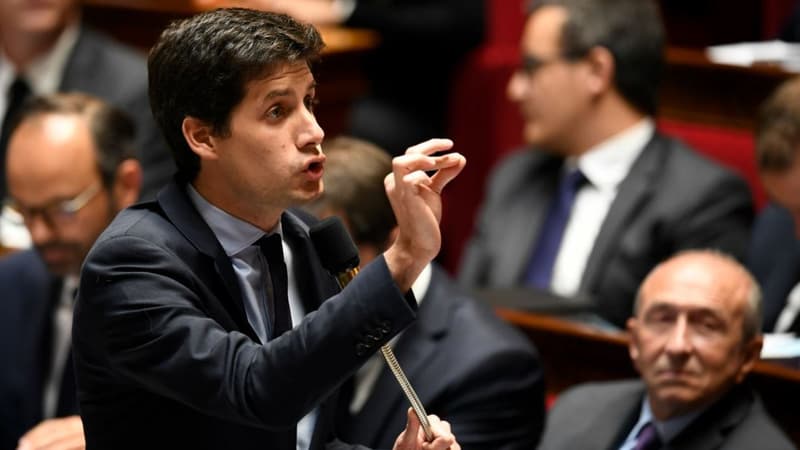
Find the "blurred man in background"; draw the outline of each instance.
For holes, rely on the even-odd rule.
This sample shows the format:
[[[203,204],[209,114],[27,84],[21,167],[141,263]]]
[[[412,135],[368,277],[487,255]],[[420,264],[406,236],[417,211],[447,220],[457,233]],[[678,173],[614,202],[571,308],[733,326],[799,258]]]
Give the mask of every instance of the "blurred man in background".
[[[664,258],[682,249],[702,247],[717,248],[744,259],[753,214],[750,194],[745,180],[655,130],[657,90],[663,64],[664,32],[656,3],[649,0],[540,0],[532,3],[521,40],[522,63],[508,83],[508,96],[518,104],[524,120],[524,137],[530,147],[508,157],[493,171],[473,236],[466,247],[458,278],[466,285],[495,288],[525,286],[547,290],[566,297],[588,297],[599,316],[617,327],[623,327],[632,310],[636,289],[647,273]]]
[[[15,449],[19,438],[21,449],[70,449],[83,447],[83,428],[79,417],[70,347],[73,303],[81,265],[92,244],[118,211],[132,204],[138,198],[142,175],[139,163],[135,159],[134,124],[127,116],[97,98],[75,93],[35,98],[22,108],[17,126],[13,127],[7,155],[8,182],[10,197],[8,204],[22,219],[31,236],[34,247],[0,259],[0,360],[4,366],[0,373],[0,450]]]
[[[463,449],[523,450],[535,448],[544,424],[544,390],[542,369],[535,351],[526,337],[503,322],[485,305],[465,293],[435,264],[429,264],[411,287],[420,306],[418,320],[392,341],[397,358],[428,412],[442,417],[449,422]],[[324,177],[325,192],[306,208],[321,217],[335,215],[342,218],[358,247],[362,264],[368,264],[390,246],[397,234],[397,223],[384,188],[384,179],[392,170],[391,159],[385,151],[365,141],[348,137],[338,137],[322,144],[327,159]],[[388,448],[406,422],[403,405],[407,402],[400,387],[380,355],[375,355],[356,373],[351,396],[344,395],[337,423],[339,431],[345,440],[377,448]]]
[[[77,0],[51,0],[46,2],[29,0],[0,0],[0,122],[0,200],[6,196],[6,178],[5,154],[13,117],[25,98],[34,95],[45,95],[57,92],[79,91],[91,94],[103,99],[131,116],[136,126],[136,155],[143,167],[142,198],[152,198],[174,173],[174,166],[170,153],[152,117],[148,101],[146,63],[143,56],[133,49],[120,44],[82,23],[81,18],[81,3]],[[9,222],[7,210],[0,219],[0,245],[12,247],[26,247],[30,241],[24,229],[16,228]]]
[[[783,83],[761,106],[756,126],[756,162],[764,187],[772,201],[759,215],[754,228],[748,265],[763,287],[765,308],[765,330],[780,332],[800,332],[800,224],[800,78],[796,77]]]

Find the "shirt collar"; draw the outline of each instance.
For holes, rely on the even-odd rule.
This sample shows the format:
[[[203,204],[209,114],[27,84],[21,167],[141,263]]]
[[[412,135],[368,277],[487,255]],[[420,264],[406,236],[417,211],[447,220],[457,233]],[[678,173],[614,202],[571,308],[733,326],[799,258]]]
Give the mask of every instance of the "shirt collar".
[[[601,190],[611,190],[615,191],[617,187],[627,175],[631,167],[653,135],[655,130],[654,122],[649,118],[644,118],[636,124],[593,147],[575,160],[568,161],[568,165],[572,167],[577,166],[592,185]]]
[[[646,394],[642,402],[639,420],[633,430],[633,436],[638,435],[639,431],[647,422],[651,422],[655,425],[662,442],[669,442],[673,439],[694,420],[705,410],[705,408],[672,418],[665,421],[661,421],[655,418],[650,407],[649,398]]]
[[[67,27],[61,34],[52,48],[32,61],[22,75],[28,83],[32,92],[37,95],[44,95],[57,92],[71,53],[79,37],[80,25],[78,21]],[[4,54],[0,54],[0,87],[6,92],[17,74],[17,69],[13,67],[11,63]]]
[[[280,222],[271,230],[267,233],[255,226],[231,215],[209,202],[199,194],[190,183],[186,188],[190,199],[203,219],[207,223],[228,256],[232,256],[253,245],[260,238],[268,234],[277,233],[282,236],[282,227]]]

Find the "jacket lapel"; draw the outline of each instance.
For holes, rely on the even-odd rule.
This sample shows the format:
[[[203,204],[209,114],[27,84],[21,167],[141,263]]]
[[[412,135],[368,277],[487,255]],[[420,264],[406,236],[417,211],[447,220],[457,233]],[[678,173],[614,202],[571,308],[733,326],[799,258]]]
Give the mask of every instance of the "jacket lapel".
[[[81,25],[78,32],[78,37],[68,59],[60,85],[60,90],[64,91],[79,90],[83,91],[94,92],[98,83],[102,85],[108,83],[106,79],[104,84],[98,77],[102,75],[94,69],[93,71],[94,60],[97,56],[97,51],[93,34],[94,33],[83,25]]]
[[[719,448],[722,444],[726,435],[745,419],[754,401],[753,393],[745,386],[740,385],[735,387],[720,401],[713,405],[672,440],[668,444],[667,448],[686,450],[707,450]]]
[[[494,259],[493,280],[492,284],[504,286],[517,285],[525,277],[532,251],[551,202],[557,185],[563,160],[544,154],[537,154],[527,170],[531,182],[522,187],[521,191],[515,194],[515,200],[507,204],[504,228],[506,236],[498,241],[501,245],[497,250],[498,257]]]
[[[21,409],[20,413],[27,425],[32,426],[43,418],[43,388],[49,372],[52,353],[52,318],[53,308],[61,291],[62,279],[48,275],[43,270],[40,285],[29,285],[33,290],[23,306],[24,312],[19,323],[24,325],[22,331],[28,335],[21,340],[21,344],[30,346],[22,349],[20,355],[28,361],[21,366],[31,368],[31,371],[20,374],[23,378],[19,380],[22,386],[26,386],[20,404]]]
[[[601,227],[589,257],[581,283],[581,292],[591,292],[602,278],[604,269],[607,265],[610,254],[618,247],[620,239],[629,223],[631,217],[651,196],[653,192],[654,181],[658,176],[665,152],[665,140],[656,134],[645,147],[632,167],[628,175],[619,186],[617,195],[611,206]]]
[[[209,258],[216,274],[222,281],[228,294],[228,301],[222,300],[221,304],[232,318],[238,329],[246,334],[257,343],[261,341],[248,322],[244,308],[242,296],[231,260],[226,254],[210,228],[193,205],[185,191],[185,187],[174,181],[166,186],[158,195],[157,200],[167,217],[181,234],[202,254]]]

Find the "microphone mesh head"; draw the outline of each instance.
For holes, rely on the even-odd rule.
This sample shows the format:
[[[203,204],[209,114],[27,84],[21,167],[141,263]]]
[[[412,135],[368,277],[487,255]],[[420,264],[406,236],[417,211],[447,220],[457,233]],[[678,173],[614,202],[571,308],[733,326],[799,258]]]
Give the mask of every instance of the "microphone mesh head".
[[[358,267],[360,262],[359,257],[358,250],[352,239],[339,218],[335,216],[331,216],[313,225],[309,231],[309,235],[323,266],[332,274],[336,275]]]

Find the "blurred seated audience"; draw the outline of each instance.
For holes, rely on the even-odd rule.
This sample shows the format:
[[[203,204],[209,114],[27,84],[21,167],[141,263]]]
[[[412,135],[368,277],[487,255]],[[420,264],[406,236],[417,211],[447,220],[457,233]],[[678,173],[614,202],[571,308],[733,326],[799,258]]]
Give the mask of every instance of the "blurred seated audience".
[[[656,267],[644,281],[636,301],[635,316],[626,323],[630,335],[629,354],[642,379],[585,384],[572,388],[561,395],[549,414],[540,450],[577,449],[726,449],[731,450],[774,449],[795,449],[793,445],[767,414],[759,397],[744,380],[759,357],[762,341],[760,330],[761,314],[761,296],[758,285],[744,267],[731,257],[714,251],[688,250],[679,254]]]
[[[630,316],[637,287],[649,271],[663,259],[680,250],[692,248],[717,248],[744,259],[753,215],[751,196],[746,181],[677,141],[660,134],[654,127],[659,80],[664,63],[664,32],[657,5],[651,0],[540,0],[530,5],[521,41],[522,63],[509,81],[507,94],[519,107],[524,120],[523,134],[528,146],[506,158],[493,171],[475,228],[462,260],[458,279],[467,286],[498,288],[521,286],[549,290],[559,295],[589,297],[604,320],[622,328]]]
[[[118,211],[132,204],[138,198],[142,174],[135,155],[133,122],[123,113],[98,99],[84,94],[72,93],[33,98],[24,106],[12,131],[7,154],[9,206],[17,211],[30,233],[34,247],[0,259],[0,361],[4,362],[0,375],[0,449],[21,449],[76,449],[84,447],[83,427],[80,419],[70,350],[73,302],[77,287],[79,270],[85,256],[97,237]]]
[[[391,342],[398,360],[429,414],[436,414],[449,422],[463,449],[526,450],[536,448],[544,422],[544,390],[542,369],[535,350],[527,338],[497,317],[492,310],[463,291],[435,264],[430,264],[411,287],[420,305],[417,321]],[[358,247],[362,264],[368,263],[390,246],[396,234],[396,221],[384,188],[384,177],[392,171],[392,161],[385,151],[365,141],[348,137],[338,137],[322,144],[327,157],[323,179],[325,190],[321,197],[305,208],[322,217],[336,215],[342,218]],[[350,395],[342,395],[337,430],[343,440],[373,448],[390,448],[396,436],[405,426],[407,402],[400,387],[380,354],[375,354],[355,375]]]
[[[0,200],[7,196],[5,157],[10,125],[14,114],[28,96],[73,91],[85,92],[106,100],[131,116],[136,124],[136,146],[143,169],[142,198],[152,198],[173,174],[174,168],[171,155],[150,111],[147,89],[146,61],[142,55],[83,24],[81,20],[81,2],[77,0],[51,0],[44,2],[20,0],[0,0],[0,122]],[[24,229],[14,228],[4,213],[0,220],[0,245],[26,248],[30,242]]]
[[[468,52],[478,46],[484,35],[484,0],[240,0],[241,4],[289,14],[301,20],[321,25],[332,24],[376,30],[380,36],[380,45],[365,61],[365,70],[369,84],[368,93],[354,104],[349,117],[348,133],[375,143],[395,155],[402,154],[406,148],[421,141],[445,135],[448,100],[453,73]]]
[[[781,84],[763,104],[759,112],[756,129],[756,160],[763,184],[773,203],[761,212],[755,224],[748,264],[764,289],[765,330],[779,332],[800,331],[800,251],[800,159],[800,86],[800,77],[796,77]]]

